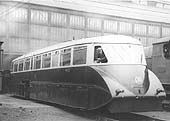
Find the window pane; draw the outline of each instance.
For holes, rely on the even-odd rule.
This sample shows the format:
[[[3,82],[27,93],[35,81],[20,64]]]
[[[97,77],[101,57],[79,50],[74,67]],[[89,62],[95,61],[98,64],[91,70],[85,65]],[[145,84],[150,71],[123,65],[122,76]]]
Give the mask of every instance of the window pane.
[[[84,28],[85,26],[85,17],[81,16],[70,15],[70,26],[73,27],[80,28]]]
[[[41,56],[40,55],[35,57],[34,58],[34,69],[40,69],[41,65]]]
[[[13,65],[14,69],[14,72],[17,72],[18,70],[18,62],[14,62],[14,67]]]
[[[88,29],[97,30],[101,30],[101,23],[102,23],[100,19],[94,18],[88,18],[87,21],[87,27]]]
[[[36,10],[31,10],[31,22],[33,23],[44,24],[48,24],[48,12],[44,11]]]
[[[26,59],[25,61],[25,65],[24,70],[29,70],[30,68],[30,59]]]
[[[49,54],[44,54],[42,58],[42,68],[46,68],[50,67],[51,59],[51,53],[47,53]]]
[[[58,13],[51,12],[51,24],[62,26],[66,26],[67,20],[66,22],[67,18],[67,15],[66,14]]]
[[[104,20],[104,30],[108,32],[117,32],[117,23],[119,22],[110,20]]]
[[[86,63],[87,47],[85,46],[81,46],[83,47],[76,47],[74,48],[73,57],[73,65],[84,64]]]
[[[119,31],[121,33],[131,34],[132,32],[132,24],[127,22],[120,22],[120,26]]]
[[[31,57],[31,69],[33,69],[33,57]]]
[[[28,14],[27,9],[23,8],[14,8],[13,10],[9,12],[9,21],[16,21],[23,22],[27,22],[28,18],[27,20],[28,16]]]
[[[160,27],[156,26],[148,26],[148,34],[149,36],[158,37],[160,36]]]
[[[139,35],[146,35],[147,31],[147,29],[146,25],[139,24],[135,24],[134,27],[134,34]]]
[[[23,71],[23,60],[19,62],[19,71]]]
[[[94,37],[101,36],[103,34],[99,32],[87,31],[87,37]]]
[[[67,40],[73,40],[74,37],[75,40],[85,38],[85,32],[81,30],[70,29],[69,33],[70,31],[69,35],[69,39]]]
[[[65,50],[61,50],[60,63],[61,66],[66,66],[70,65],[71,59],[71,49],[63,49]]]
[[[163,27],[162,30],[162,37],[170,36],[170,27]]]
[[[60,52],[56,51],[52,54],[52,67],[54,67],[58,66],[59,60],[58,62],[59,58],[59,53]]]

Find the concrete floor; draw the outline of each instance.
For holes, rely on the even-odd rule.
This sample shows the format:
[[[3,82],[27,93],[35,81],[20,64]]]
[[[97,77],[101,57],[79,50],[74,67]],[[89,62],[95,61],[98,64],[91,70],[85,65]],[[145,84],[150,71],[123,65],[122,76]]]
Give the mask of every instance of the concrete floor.
[[[116,114],[110,114],[106,115],[100,112],[101,113],[99,113],[95,111],[83,111],[76,109],[74,109],[58,105],[42,103],[43,102],[38,102],[31,100],[26,100],[18,98],[13,97],[9,95],[0,95],[0,121],[170,121],[170,112],[165,111],[155,112],[144,112],[136,113]]]

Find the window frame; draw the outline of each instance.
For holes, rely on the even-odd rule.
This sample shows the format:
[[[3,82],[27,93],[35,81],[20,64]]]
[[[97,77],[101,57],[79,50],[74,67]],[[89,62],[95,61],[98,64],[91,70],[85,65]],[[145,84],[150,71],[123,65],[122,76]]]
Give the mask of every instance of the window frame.
[[[25,58],[24,65],[24,71],[32,70],[31,69],[31,58],[29,57],[27,58]],[[29,67],[30,68],[26,69],[26,63],[29,58]]]
[[[60,67],[71,66],[72,65],[72,51],[73,50],[72,47],[66,47],[66,48],[62,48],[62,49],[60,49],[60,64],[59,65],[60,65]],[[64,65],[64,61],[63,60],[64,60],[63,57],[61,57],[61,56],[65,55],[63,53],[64,50],[71,50],[68,52],[66,53],[65,54],[68,54],[70,52],[70,64],[69,65],[66,64],[66,65]],[[62,58],[63,60],[61,60]]]
[[[73,46],[72,52],[73,50],[72,55],[72,65],[76,66],[77,65],[83,65],[87,64],[87,58],[88,50],[88,46],[86,45],[81,45],[77,46]],[[83,50],[85,47],[86,50],[85,63],[78,64],[74,64],[74,54],[75,48],[78,48],[76,49],[77,51],[79,47],[80,48],[82,48],[83,46]],[[80,50],[81,49],[79,49],[79,50]]]
[[[13,62],[13,72],[14,72],[18,72],[19,70],[19,65],[18,61],[19,60]],[[15,70],[15,64],[17,64],[17,66],[16,71]]]
[[[33,58],[33,69],[38,70],[36,69],[41,69],[42,67],[42,54],[37,54],[39,55],[34,55]],[[40,57],[40,64],[39,68],[36,68],[36,64],[37,65],[35,61],[36,61],[36,57]]]
[[[22,59],[18,61],[18,70],[19,72],[24,71],[24,59]],[[20,70],[20,64],[22,64],[22,70]]]
[[[52,53],[50,52],[46,52],[48,53],[43,53],[41,56],[42,60],[41,58],[42,68],[50,68],[51,66]],[[46,62],[44,60],[44,55],[47,55],[47,57],[50,56],[49,66],[46,67],[46,65],[44,65]],[[45,62],[45,63],[44,63],[44,62]]]

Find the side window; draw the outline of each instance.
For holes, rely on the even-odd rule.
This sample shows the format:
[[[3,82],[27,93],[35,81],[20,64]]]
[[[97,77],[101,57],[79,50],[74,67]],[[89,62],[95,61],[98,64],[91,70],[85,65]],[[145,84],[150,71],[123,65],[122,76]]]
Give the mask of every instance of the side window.
[[[33,57],[31,57],[31,66],[30,68],[32,71],[33,67]]]
[[[10,72],[14,72],[14,64],[13,61],[10,65]]]
[[[23,69],[24,61],[22,60],[20,61],[19,62],[19,71],[23,71]]]
[[[16,72],[18,71],[18,61],[14,62],[13,69],[14,67],[13,71]]]
[[[170,42],[167,43],[163,45],[163,50],[164,56],[166,59],[170,59]]]
[[[25,63],[24,70],[29,70],[30,68],[30,58],[29,58],[25,60]]]
[[[55,51],[54,53],[53,51],[52,58],[52,67],[54,67],[58,66],[59,60],[59,51]]]
[[[71,48],[67,49],[61,50],[60,59],[60,66],[66,66],[70,65],[71,61]]]
[[[34,69],[40,69],[41,65],[41,56],[39,55],[37,56],[35,56],[34,59]]]
[[[42,58],[42,68],[46,68],[50,67],[51,59],[51,53],[47,53],[49,54],[44,54]]]
[[[94,62],[97,63],[107,63],[108,61],[101,46],[95,46],[94,57]]]
[[[87,46],[83,46],[79,47],[74,47],[73,54],[73,65],[86,64],[86,60],[87,50]]]

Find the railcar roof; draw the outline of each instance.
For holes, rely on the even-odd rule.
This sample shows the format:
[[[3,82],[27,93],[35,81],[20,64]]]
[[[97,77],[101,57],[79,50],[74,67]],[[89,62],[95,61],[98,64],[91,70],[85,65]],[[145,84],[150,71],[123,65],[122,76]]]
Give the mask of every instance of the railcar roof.
[[[13,60],[14,61],[27,57],[40,54],[43,53],[44,53],[55,50],[66,47],[78,45],[91,44],[108,44],[106,43],[111,44],[131,44],[142,45],[141,42],[136,39],[133,38],[128,36],[122,35],[108,35],[106,36],[102,36],[89,38],[85,38],[77,40],[68,41],[66,42],[60,43],[50,46],[37,50],[21,56]]]

